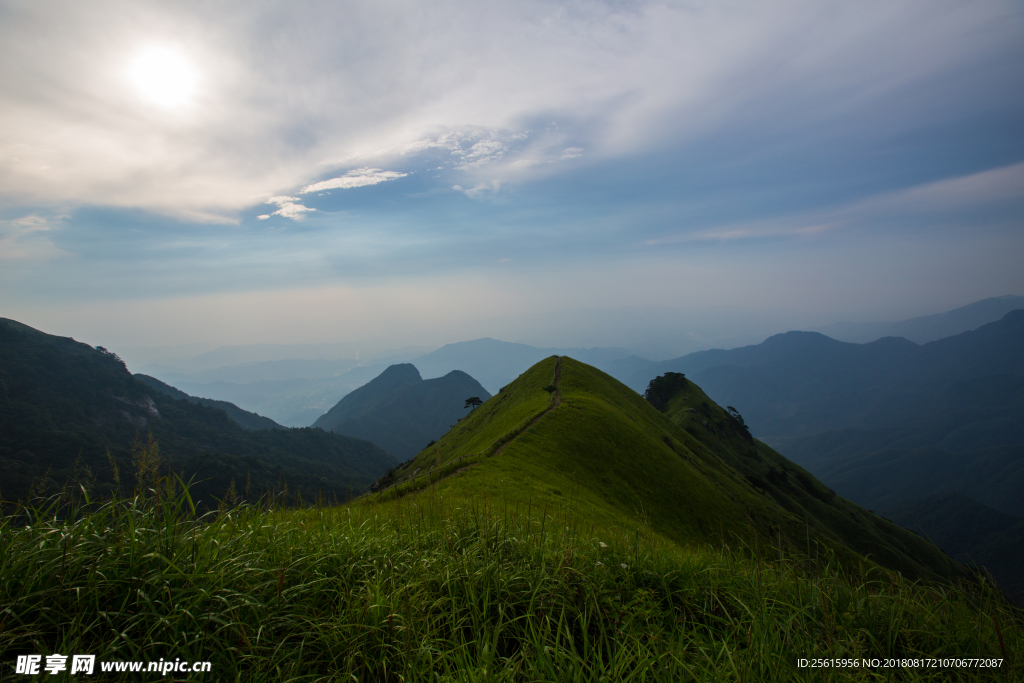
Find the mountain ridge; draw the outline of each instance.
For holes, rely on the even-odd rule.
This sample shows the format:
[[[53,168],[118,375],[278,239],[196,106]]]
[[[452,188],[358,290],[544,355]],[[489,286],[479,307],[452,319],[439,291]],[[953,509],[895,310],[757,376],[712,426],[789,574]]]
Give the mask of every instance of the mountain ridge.
[[[271,419],[240,408],[229,402],[192,396],[155,378],[136,372],[133,376],[158,391],[174,398],[222,410],[235,422],[245,429],[253,430],[262,429],[286,429]]]
[[[480,407],[436,443],[374,485],[383,493],[366,499],[366,505],[395,496],[440,496],[446,500],[491,497],[512,504],[556,509],[572,503],[597,523],[641,528],[679,544],[738,543],[767,548],[779,543],[797,553],[817,544],[856,566],[867,552],[883,564],[915,577],[964,576],[966,571],[928,542],[836,496],[807,472],[748,435],[740,419],[715,405],[694,384],[687,395],[695,400],[695,408],[670,396],[671,415],[658,411],[643,398],[600,370],[566,357],[542,360]]]

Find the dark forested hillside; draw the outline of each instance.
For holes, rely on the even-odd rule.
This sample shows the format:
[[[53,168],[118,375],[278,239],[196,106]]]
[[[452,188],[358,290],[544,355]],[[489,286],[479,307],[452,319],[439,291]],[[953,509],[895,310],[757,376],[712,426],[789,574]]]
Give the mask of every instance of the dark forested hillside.
[[[888,509],[901,501],[922,499],[937,493],[959,492],[1006,513],[1024,517],[1024,398],[1024,377],[1009,375],[961,381],[935,395],[917,397],[892,411],[888,426],[834,430],[785,441],[779,446],[786,454],[821,477],[842,494],[872,509]]]
[[[996,580],[1000,588],[1019,605],[1024,605],[1024,518],[1006,514],[978,502],[960,493],[941,493],[918,501],[906,502],[884,512],[885,516],[897,523],[926,537],[959,561],[989,572]]]
[[[233,483],[238,494],[253,497],[288,487],[289,496],[310,499],[319,494],[339,498],[363,491],[370,482],[395,463],[392,457],[368,442],[312,429],[245,430],[220,410],[157,392],[131,375],[116,354],[75,341],[46,334],[10,320],[0,319],[0,468],[3,498],[10,500],[24,496],[32,489],[46,494],[64,486],[82,484],[101,494],[115,488],[113,463],[117,464],[124,489],[133,487],[131,456],[134,443],[155,439],[162,457],[162,471],[173,470],[186,480],[196,479],[192,494],[209,505],[224,496]]]

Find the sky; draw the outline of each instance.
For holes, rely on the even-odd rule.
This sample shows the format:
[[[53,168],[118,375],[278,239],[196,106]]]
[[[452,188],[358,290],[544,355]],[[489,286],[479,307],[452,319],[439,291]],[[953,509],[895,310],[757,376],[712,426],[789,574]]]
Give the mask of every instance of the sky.
[[[622,346],[664,356],[833,322],[901,319],[955,308],[989,296],[1024,293],[1024,6],[1018,1],[550,2],[33,2],[0,0],[0,316],[114,349],[200,344],[358,344],[375,348],[436,345],[486,336],[541,345]]]

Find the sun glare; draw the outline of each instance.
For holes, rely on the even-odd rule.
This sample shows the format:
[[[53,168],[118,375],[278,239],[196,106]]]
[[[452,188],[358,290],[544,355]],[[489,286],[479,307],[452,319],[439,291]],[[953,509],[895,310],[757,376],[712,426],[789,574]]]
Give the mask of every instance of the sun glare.
[[[167,108],[177,107],[187,103],[195,89],[195,72],[191,64],[178,53],[167,48],[153,47],[141,53],[133,62],[130,73],[131,80],[142,96],[152,103]]]

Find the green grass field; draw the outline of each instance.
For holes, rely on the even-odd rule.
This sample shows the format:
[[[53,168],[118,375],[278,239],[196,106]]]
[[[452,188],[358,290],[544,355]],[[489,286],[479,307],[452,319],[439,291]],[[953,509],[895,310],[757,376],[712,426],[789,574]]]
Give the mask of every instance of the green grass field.
[[[18,680],[12,667],[17,654],[92,653],[102,660],[211,660],[212,671],[193,680],[534,681],[847,681],[1017,681],[1024,675],[1022,616],[984,584],[951,586],[913,582],[877,568],[851,575],[826,557],[768,559],[741,546],[684,548],[654,536],[583,523],[570,506],[560,510],[506,507],[500,500],[448,503],[439,494],[373,508],[362,506],[285,510],[241,507],[194,519],[183,496],[172,502],[116,501],[60,519],[52,508],[34,511],[31,518],[7,518],[0,528],[0,679]],[[953,657],[1001,659],[999,669],[910,666],[833,669],[797,668],[799,658],[926,660]]]

